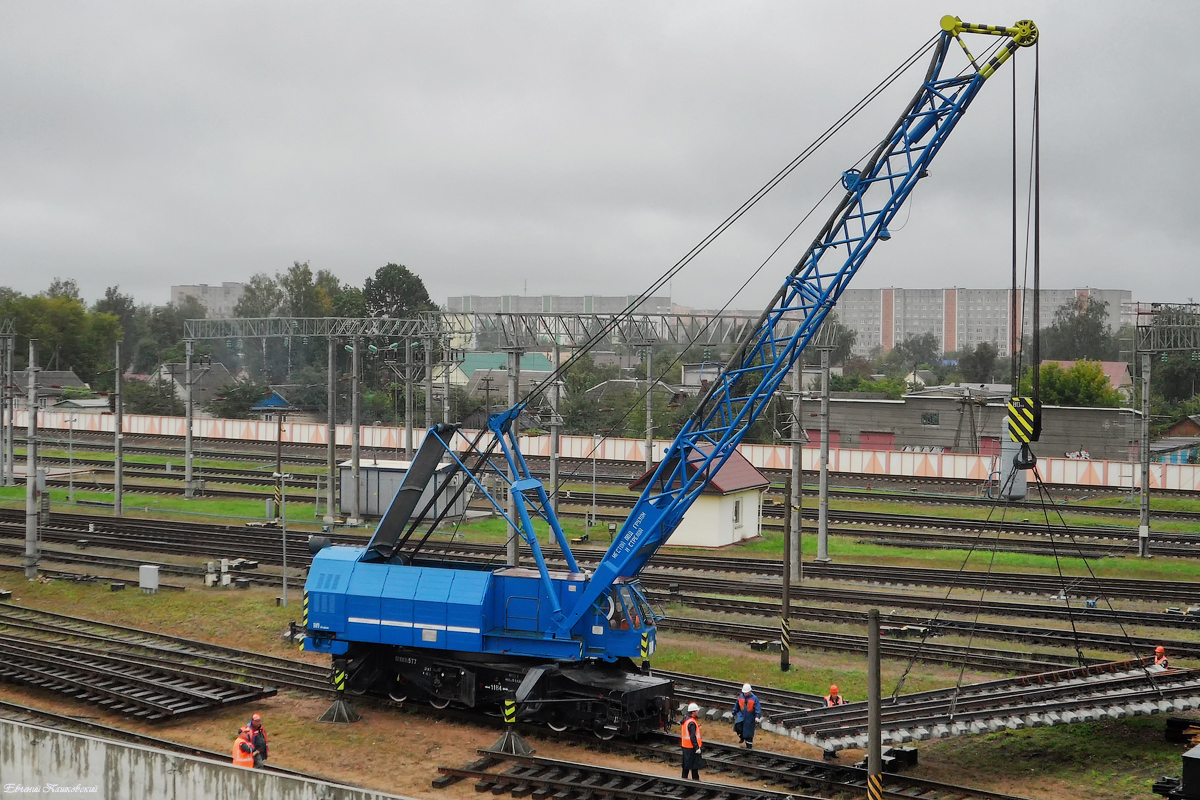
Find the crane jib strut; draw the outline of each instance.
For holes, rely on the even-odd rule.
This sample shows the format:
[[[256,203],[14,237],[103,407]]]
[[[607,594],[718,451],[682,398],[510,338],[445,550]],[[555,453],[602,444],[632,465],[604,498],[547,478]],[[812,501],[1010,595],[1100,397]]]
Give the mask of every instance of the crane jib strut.
[[[982,86],[1017,49],[1035,44],[1039,33],[1031,21],[1021,21],[1010,27],[979,25],[944,16],[924,80],[892,128],[862,168],[845,170],[841,180],[845,195],[749,333],[670,446],[571,612],[555,611],[547,636],[569,638],[573,627],[618,580],[634,578],[675,530],[686,511],[738,446],[878,241],[892,238],[887,229]],[[487,426],[498,440],[507,471],[516,480],[505,479],[517,502],[513,519],[502,513],[531,547],[543,580],[549,585],[549,577],[529,513],[547,520],[554,539],[573,566],[570,548],[541,484],[528,473],[513,426],[523,407],[522,403],[490,418]],[[965,32],[1006,38],[989,58],[979,63],[960,36]],[[952,40],[962,47],[974,69],[947,78],[942,75]],[[826,267],[836,256],[829,253],[844,247],[845,257]],[[448,452],[462,469],[467,467],[451,447]]]

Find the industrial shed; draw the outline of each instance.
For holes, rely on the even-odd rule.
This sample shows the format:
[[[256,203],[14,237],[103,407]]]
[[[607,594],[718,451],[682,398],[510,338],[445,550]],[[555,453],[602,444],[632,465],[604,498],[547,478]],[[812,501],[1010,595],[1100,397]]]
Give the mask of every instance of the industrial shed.
[[[760,536],[762,494],[771,482],[736,450],[724,464],[686,513],[667,543],[674,546],[721,547]],[[653,469],[630,485],[631,489],[640,491],[645,487],[653,473]],[[700,447],[691,460],[701,461]]]
[[[360,462],[360,511],[363,516],[380,518],[395,496],[412,462],[392,460],[373,460]],[[415,514],[420,512],[439,487],[447,480],[452,480],[456,485],[446,491],[423,518],[432,521],[454,494],[456,486],[464,479],[461,472],[451,478],[452,464],[446,463],[438,468],[417,505]],[[349,514],[353,489],[353,474],[351,461],[339,463],[339,509],[342,514]],[[454,504],[447,517],[460,517],[465,511],[468,492],[464,493]]]

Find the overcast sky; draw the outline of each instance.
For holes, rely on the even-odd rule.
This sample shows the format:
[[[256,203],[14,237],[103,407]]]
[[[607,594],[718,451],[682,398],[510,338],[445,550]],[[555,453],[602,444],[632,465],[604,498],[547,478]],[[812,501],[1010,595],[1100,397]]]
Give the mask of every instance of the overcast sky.
[[[822,2],[211,2],[20,3],[8,1],[0,41],[0,283],[32,294],[56,276],[76,279],[89,300],[113,283],[145,302],[166,302],[170,284],[235,281],[304,261],[356,284],[390,260],[421,274],[436,302],[456,294],[637,294],[937,30],[942,13],[993,25],[1032,17],[1041,30],[1043,286],[1127,288],[1144,301],[1198,298],[1195,133],[1199,126],[1198,3]],[[856,280],[856,286],[1003,286],[1009,275],[1011,61],[983,90],[909,204],[891,241],[877,249]],[[699,307],[721,306],[844,170],[882,136],[920,80],[913,70],[669,287],[676,302]],[[816,229],[809,226],[733,307],[760,308]],[[1027,154],[1034,50],[1017,53],[1022,148]],[[979,51],[989,40],[968,37]]]

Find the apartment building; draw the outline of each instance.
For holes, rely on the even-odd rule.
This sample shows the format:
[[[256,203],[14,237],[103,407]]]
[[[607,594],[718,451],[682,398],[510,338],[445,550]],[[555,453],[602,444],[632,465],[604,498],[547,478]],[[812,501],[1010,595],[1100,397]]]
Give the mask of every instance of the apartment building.
[[[189,295],[205,307],[208,318],[229,318],[234,316],[234,308],[241,298],[244,291],[244,284],[239,282],[224,282],[219,285],[211,285],[205,284],[172,286],[170,290],[170,302],[179,306]]]
[[[931,333],[939,338],[944,352],[961,351],[987,341],[994,344],[1003,358],[1009,355],[1012,294],[1011,289],[972,289],[955,287],[938,289],[909,289],[896,287],[873,289],[852,287],[845,290],[838,302],[836,311],[841,322],[857,332],[855,354],[866,355],[878,346],[886,353],[910,336]],[[1108,324],[1111,331],[1123,323],[1122,305],[1131,302],[1131,291],[1118,289],[1041,289],[1038,327],[1045,327],[1052,323],[1057,309],[1065,303],[1086,299],[1108,303]],[[1016,301],[1023,311],[1017,326],[1018,335],[1033,316],[1033,294],[1018,289]]]
[[[445,307],[447,311],[461,313],[586,313],[612,314],[623,312],[638,296],[569,296],[549,295],[531,296],[521,295],[481,296],[474,295],[449,297]],[[641,313],[658,314],[672,312],[672,303],[669,297],[651,296],[640,303],[636,310]]]

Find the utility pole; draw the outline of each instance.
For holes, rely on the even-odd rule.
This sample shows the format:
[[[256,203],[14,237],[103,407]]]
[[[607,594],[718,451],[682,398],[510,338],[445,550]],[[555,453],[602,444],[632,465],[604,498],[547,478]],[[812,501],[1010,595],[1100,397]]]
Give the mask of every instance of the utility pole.
[[[818,550],[816,561],[827,562],[831,560],[828,553],[828,477],[830,422],[829,411],[830,389],[830,348],[820,348],[821,362],[821,432],[819,474]]]
[[[277,470],[274,476],[277,480],[279,489],[279,506],[281,510],[279,515],[282,533],[282,596],[281,603],[282,607],[288,607],[288,576],[287,553],[287,539],[288,535],[286,517],[286,480],[289,476]]]
[[[517,530],[510,521],[516,519],[516,498],[510,486],[507,496],[506,511],[510,520],[507,538],[507,563],[511,566],[520,566],[520,540]],[[510,409],[516,406],[519,399],[520,361],[524,351],[520,348],[511,347],[506,349],[508,354],[508,400]],[[519,436],[519,413],[511,422],[511,431],[514,438]],[[510,484],[519,479],[514,468],[509,475]]]
[[[414,397],[412,383],[414,366],[413,361],[413,341],[409,338],[405,338],[405,370],[404,374],[405,390],[405,459],[411,462],[414,457],[414,411],[413,407]]]
[[[1140,454],[1141,460],[1139,543],[1139,557],[1149,557],[1150,505],[1150,424],[1151,412],[1150,395],[1151,353],[1141,353],[1142,422]]]
[[[276,461],[275,476],[276,480],[275,493],[275,507],[276,519],[281,519],[284,501],[283,494],[282,448],[283,423],[285,415],[282,411],[277,411]],[[286,541],[286,523],[284,523],[285,539]]]
[[[550,456],[549,479],[547,487],[553,510],[557,516],[559,503],[558,493],[559,469],[561,442],[561,430],[563,422],[560,411],[560,380],[556,377],[550,388],[551,417],[550,422]],[[552,355],[553,361],[553,372],[557,373],[561,363],[561,347],[556,341],[553,347]]]
[[[38,354],[38,339],[29,339],[28,378],[28,409],[26,478],[26,528],[24,565],[25,577],[29,580],[35,580],[38,576],[38,569],[40,558],[38,517],[40,497],[38,482],[38,456],[37,423],[38,400],[37,392]]]
[[[434,340],[432,336],[425,336],[425,425],[426,431],[434,425],[433,396],[433,346]]]
[[[654,460],[653,435],[653,400],[654,384],[652,354],[653,347],[651,342],[647,341],[645,345],[645,358],[647,382],[648,386],[646,397],[646,430],[645,453],[645,469],[648,473],[653,467]]]
[[[189,499],[194,498],[193,473],[193,407],[192,398],[194,341],[189,339],[185,343],[185,384],[184,388],[185,420],[185,497]]]
[[[803,362],[798,359],[792,367],[792,417],[790,429],[791,447],[791,476],[789,484],[788,501],[789,507],[787,516],[790,528],[788,537],[791,557],[788,561],[790,579],[797,584],[801,583],[803,575],[802,530],[802,477],[803,473],[802,454],[803,435],[802,416],[802,402]]]
[[[114,516],[123,516],[123,403],[122,396],[123,374],[121,353],[122,341],[117,341],[115,345],[114,414]]]
[[[8,353],[12,345],[11,337],[2,337],[0,341],[0,381],[4,382],[0,390],[0,485],[5,486],[11,485],[10,480],[11,468],[8,458],[7,438],[9,434],[7,421],[12,411],[10,400],[10,387],[6,365]]]
[[[786,567],[782,573],[782,586],[780,632],[780,672],[790,672],[790,604],[791,570]],[[794,565],[792,545],[792,516],[789,512],[784,518],[784,565]],[[786,485],[787,494],[790,498],[792,486],[790,477]]]
[[[361,495],[360,480],[360,444],[361,440],[360,417],[360,402],[359,398],[360,388],[360,338],[354,335],[351,339],[352,368],[351,389],[351,420],[352,430],[351,453],[352,492],[351,505],[351,524],[357,524],[361,523],[360,502]]]
[[[6,434],[5,442],[8,468],[6,478],[8,487],[16,485],[15,474],[15,400],[16,392],[14,366],[15,339],[9,337],[5,357],[4,371],[8,414],[5,422]]]
[[[332,523],[336,515],[335,490],[338,482],[336,452],[336,429],[337,365],[336,354],[337,338],[330,336],[328,340],[327,425],[327,490],[325,522]]]
[[[881,700],[880,645],[880,634],[879,611],[876,607],[868,610],[868,796],[868,800],[883,800],[882,784]]]
[[[451,372],[452,366],[455,362],[454,357],[454,352],[447,346],[442,349],[442,356],[440,360],[443,370],[442,374],[443,392],[443,407],[442,422],[448,425],[451,421],[451,401],[450,397],[451,383]]]

